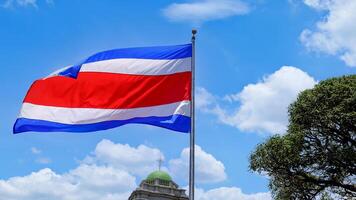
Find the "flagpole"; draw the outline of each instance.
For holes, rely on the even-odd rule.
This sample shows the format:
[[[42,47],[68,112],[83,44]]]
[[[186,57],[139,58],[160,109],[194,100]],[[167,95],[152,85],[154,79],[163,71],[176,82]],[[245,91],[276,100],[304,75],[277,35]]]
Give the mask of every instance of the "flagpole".
[[[191,40],[192,46],[192,57],[191,62],[192,72],[191,93],[191,121],[190,142],[190,153],[189,174],[189,198],[190,200],[194,200],[194,195],[195,183],[194,185],[195,179],[195,94],[194,96],[195,88],[195,36],[197,32],[197,30],[193,29],[192,32],[192,36]]]

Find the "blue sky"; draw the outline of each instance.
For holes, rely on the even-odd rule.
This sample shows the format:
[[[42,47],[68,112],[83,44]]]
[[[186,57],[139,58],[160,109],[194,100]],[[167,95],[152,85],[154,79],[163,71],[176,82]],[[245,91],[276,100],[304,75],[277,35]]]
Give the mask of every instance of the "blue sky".
[[[356,20],[353,10],[356,6],[355,2],[350,0],[258,1],[238,0],[136,1],[92,0],[86,1],[0,0],[0,65],[1,69],[0,162],[0,193],[7,195],[5,199],[36,199],[47,197],[51,199],[68,199],[74,194],[83,199],[125,199],[130,191],[152,170],[156,169],[158,156],[165,156],[164,166],[182,187],[186,187],[186,152],[189,142],[189,135],[142,125],[129,125],[106,131],[91,133],[28,133],[12,135],[12,126],[19,112],[22,100],[32,82],[58,69],[78,62],[96,52],[109,49],[139,46],[150,46],[189,43],[193,26],[198,29],[197,42],[197,96],[196,139],[199,146],[197,175],[199,199],[228,199],[225,195],[230,193],[229,199],[262,199],[269,198],[267,177],[248,172],[248,158],[253,148],[274,133],[283,134],[287,121],[287,106],[295,99],[298,92],[311,87],[319,81],[331,77],[355,73],[356,59],[356,28],[348,23]],[[70,186],[71,191],[58,195],[46,191],[44,185],[55,188],[63,186],[63,192]],[[99,182],[110,177],[117,178],[106,185],[97,186],[92,182]],[[96,187],[97,194],[91,194],[85,186]],[[26,191],[23,195],[13,191]]]

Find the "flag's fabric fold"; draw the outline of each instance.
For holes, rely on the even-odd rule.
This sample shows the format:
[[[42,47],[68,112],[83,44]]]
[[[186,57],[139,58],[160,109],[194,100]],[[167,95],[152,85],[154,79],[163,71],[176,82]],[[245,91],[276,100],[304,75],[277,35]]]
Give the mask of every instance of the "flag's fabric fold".
[[[117,49],[98,53],[88,58],[79,64],[62,69],[45,78],[35,81],[30,88],[23,102],[20,114],[14,125],[14,133],[30,131],[49,132],[61,131],[66,132],[88,132],[108,129],[132,123],[153,125],[181,132],[190,132],[191,73],[191,67],[192,47],[190,43],[185,45]]]

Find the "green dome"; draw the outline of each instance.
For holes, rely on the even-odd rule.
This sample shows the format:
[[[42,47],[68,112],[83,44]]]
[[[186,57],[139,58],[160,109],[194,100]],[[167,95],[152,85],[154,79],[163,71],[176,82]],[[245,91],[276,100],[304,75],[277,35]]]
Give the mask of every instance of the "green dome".
[[[161,171],[156,171],[151,173],[147,176],[146,180],[148,181],[152,181],[156,179],[158,179],[166,181],[172,181],[172,179],[168,173]]]

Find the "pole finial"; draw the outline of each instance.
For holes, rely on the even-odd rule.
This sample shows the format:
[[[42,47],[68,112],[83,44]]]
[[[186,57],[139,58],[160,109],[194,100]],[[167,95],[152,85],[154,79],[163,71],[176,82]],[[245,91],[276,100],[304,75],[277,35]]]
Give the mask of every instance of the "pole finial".
[[[192,29],[192,42],[196,41],[195,40],[195,35],[197,34],[197,30],[196,29]]]

